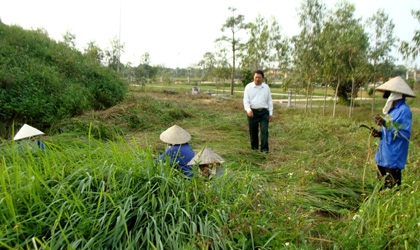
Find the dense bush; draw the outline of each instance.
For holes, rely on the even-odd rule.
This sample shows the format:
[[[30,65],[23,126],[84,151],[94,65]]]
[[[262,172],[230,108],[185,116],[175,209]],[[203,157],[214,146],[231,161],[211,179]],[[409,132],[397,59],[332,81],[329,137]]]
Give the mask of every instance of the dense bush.
[[[5,127],[9,127],[12,122],[16,124],[29,123],[41,129],[45,129],[61,119],[73,117],[87,110],[107,109],[123,100],[126,92],[126,87],[123,81],[119,78],[118,74],[78,51],[61,42],[57,42],[51,39],[42,30],[25,30],[18,26],[9,26],[0,22],[0,121]]]

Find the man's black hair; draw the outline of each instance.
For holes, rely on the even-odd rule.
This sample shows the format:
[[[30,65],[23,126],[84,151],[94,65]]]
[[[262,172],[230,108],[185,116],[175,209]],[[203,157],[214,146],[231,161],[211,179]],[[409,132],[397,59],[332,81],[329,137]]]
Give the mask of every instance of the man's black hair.
[[[262,70],[255,70],[254,74],[259,74],[263,77],[261,78],[264,78],[264,74]]]

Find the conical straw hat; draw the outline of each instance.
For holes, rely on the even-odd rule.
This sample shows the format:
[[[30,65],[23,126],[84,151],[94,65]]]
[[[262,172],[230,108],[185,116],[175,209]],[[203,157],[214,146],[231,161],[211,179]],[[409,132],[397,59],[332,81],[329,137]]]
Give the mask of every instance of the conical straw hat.
[[[177,125],[173,125],[173,126],[169,128],[160,134],[160,139],[164,142],[168,143],[169,144],[182,144],[186,143],[191,140],[191,135],[183,129]]]
[[[19,140],[21,139],[44,134],[43,132],[29,125],[25,124],[24,124],[16,134],[14,137],[14,140]]]
[[[207,147],[199,153],[195,155],[193,159],[187,164],[189,165],[202,164],[206,164],[221,163],[225,162],[225,160],[217,154]]]
[[[383,92],[388,91],[402,94],[409,97],[416,97],[415,93],[413,91],[409,86],[403,79],[402,77],[398,76],[389,80],[383,84],[377,87],[375,90],[381,91]]]

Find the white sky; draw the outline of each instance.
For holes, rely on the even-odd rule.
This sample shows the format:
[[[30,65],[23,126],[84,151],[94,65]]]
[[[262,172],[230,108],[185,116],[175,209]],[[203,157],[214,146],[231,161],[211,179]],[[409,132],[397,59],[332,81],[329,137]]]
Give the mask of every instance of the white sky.
[[[137,0],[74,0],[70,1],[54,0],[2,0],[0,4],[0,17],[3,23],[10,25],[15,24],[27,29],[45,28],[50,37],[56,40],[62,40],[62,36],[68,31],[76,35],[76,44],[78,49],[82,50],[89,41],[95,41],[101,49],[110,48],[110,41],[113,37],[120,38],[125,47],[121,59],[123,63],[131,62],[134,66],[139,64],[141,56],[146,52],[150,53],[151,65],[163,64],[167,67],[187,67],[201,60],[205,52],[215,52],[214,40],[230,33],[223,33],[219,30],[231,14],[227,7],[235,7],[238,14],[244,14],[246,22],[254,21],[258,13],[267,18],[273,16],[278,20],[284,35],[290,37],[299,33],[298,19],[296,9],[300,4],[300,0],[261,0],[257,1],[237,0],[151,0],[147,1]],[[364,21],[382,7],[395,24],[394,34],[402,40],[411,41],[415,30],[420,29],[420,24],[411,14],[411,9],[420,10],[420,0],[348,0],[356,5],[356,17],[362,17]],[[338,0],[324,0],[330,10]],[[398,63],[405,64],[401,59]]]

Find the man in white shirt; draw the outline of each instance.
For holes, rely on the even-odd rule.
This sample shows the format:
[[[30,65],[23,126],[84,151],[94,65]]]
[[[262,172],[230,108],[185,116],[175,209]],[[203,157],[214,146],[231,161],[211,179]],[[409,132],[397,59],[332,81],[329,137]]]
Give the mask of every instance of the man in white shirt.
[[[251,148],[253,150],[259,150],[259,130],[260,128],[261,142],[260,151],[265,154],[269,153],[268,136],[268,128],[269,122],[271,122],[273,118],[273,104],[270,89],[268,85],[263,82],[264,78],[264,73],[260,70],[256,70],[254,73],[254,81],[246,85],[243,98],[244,108],[247,113],[248,119]]]

